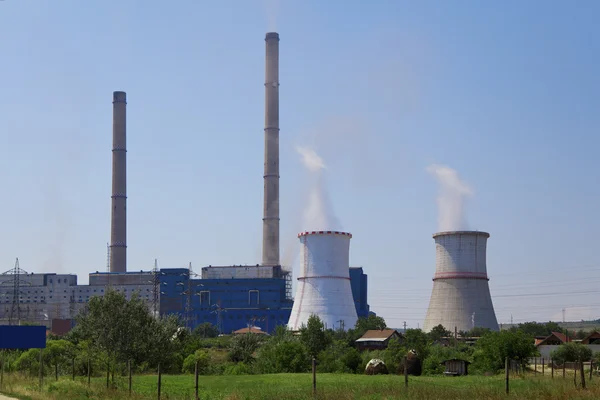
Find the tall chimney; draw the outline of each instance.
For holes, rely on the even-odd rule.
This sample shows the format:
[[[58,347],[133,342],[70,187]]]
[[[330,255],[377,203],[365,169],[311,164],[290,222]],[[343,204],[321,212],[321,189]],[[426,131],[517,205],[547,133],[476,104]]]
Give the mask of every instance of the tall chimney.
[[[126,92],[117,91],[113,93],[113,119],[112,180],[111,233],[110,256],[110,272],[126,272],[126,171]]]
[[[275,266],[280,264],[279,249],[279,157],[279,35],[275,32],[268,32],[265,37],[266,45],[265,113],[265,150],[264,173],[264,203],[262,264],[268,266]]]

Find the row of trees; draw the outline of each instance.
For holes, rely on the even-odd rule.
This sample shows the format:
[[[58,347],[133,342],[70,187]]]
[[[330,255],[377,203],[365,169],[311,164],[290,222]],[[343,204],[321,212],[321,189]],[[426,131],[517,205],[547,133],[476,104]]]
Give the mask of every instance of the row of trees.
[[[533,336],[556,327],[531,323],[513,329],[497,332],[477,328],[470,332],[462,332],[463,336],[479,336],[479,340],[472,346],[445,339],[453,335],[440,325],[427,334],[419,329],[406,329],[402,341],[392,340],[386,350],[358,352],[354,342],[369,329],[383,329],[387,327],[382,317],[372,316],[359,319],[355,327],[347,331],[326,329],[318,316],[313,316],[297,335],[280,325],[272,336],[249,334],[230,336],[219,336],[217,328],[208,323],[202,324],[191,332],[184,329],[175,317],[156,318],[152,316],[143,300],[134,296],[128,301],[122,293],[108,291],[105,296],[91,298],[87,308],[78,316],[75,328],[63,338],[51,338],[44,352],[45,373],[57,375],[70,373],[100,375],[125,373],[129,363],[137,373],[153,371],[160,365],[161,370],[168,373],[192,373],[197,364],[201,374],[290,373],[310,371],[313,356],[318,360],[317,371],[322,372],[362,373],[368,361],[373,358],[383,359],[392,373],[397,372],[402,361],[409,351],[415,351],[422,363],[424,374],[442,373],[441,361],[452,358],[464,359],[472,363],[470,371],[495,372],[503,369],[505,356],[525,364],[537,354]],[[23,352],[15,351],[4,354],[5,368],[37,374],[39,367],[39,350],[33,349]],[[573,361],[592,356],[573,344],[568,344],[554,358],[559,361]]]

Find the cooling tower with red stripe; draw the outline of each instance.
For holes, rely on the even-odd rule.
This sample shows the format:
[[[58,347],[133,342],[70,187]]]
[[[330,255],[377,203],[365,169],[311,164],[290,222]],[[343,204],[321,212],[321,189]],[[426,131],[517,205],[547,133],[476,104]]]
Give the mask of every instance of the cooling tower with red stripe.
[[[482,327],[497,331],[498,325],[491,298],[487,274],[486,255],[487,241],[489,233],[477,231],[451,231],[437,233],[433,235],[436,245],[436,270],[433,280],[433,287],[428,310],[423,327],[424,332],[428,332],[433,328],[441,323],[449,331],[469,331],[475,327]]]
[[[352,235],[350,233],[333,231],[314,231],[300,233],[298,237],[301,243],[301,265],[293,308],[288,324],[288,328],[294,331],[299,329],[306,324],[311,315],[317,315],[327,328],[347,330],[354,327],[358,318],[352,294],[349,273],[349,246]]]

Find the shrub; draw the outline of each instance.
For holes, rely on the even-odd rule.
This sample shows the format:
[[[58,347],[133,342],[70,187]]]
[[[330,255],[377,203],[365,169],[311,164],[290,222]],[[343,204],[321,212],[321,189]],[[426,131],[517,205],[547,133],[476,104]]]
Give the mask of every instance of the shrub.
[[[571,342],[560,345],[556,350],[554,350],[551,354],[552,359],[558,363],[559,365],[565,362],[573,362],[581,360],[586,361],[590,360],[592,357],[592,351],[589,347],[576,343]]]
[[[229,359],[234,362],[240,362],[251,363],[254,359],[254,353],[258,348],[262,339],[259,335],[249,333],[236,336],[232,339],[229,350]]]
[[[310,368],[310,357],[307,348],[299,341],[295,338],[278,341],[272,339],[261,348],[258,355],[256,366],[256,370],[261,373],[288,373],[307,372]]]
[[[182,372],[185,373],[194,373],[195,371],[196,363],[198,363],[198,373],[202,375],[206,374],[208,372],[211,362],[209,354],[203,350],[198,350],[186,357],[183,363]]]
[[[243,362],[241,362],[234,364],[230,364],[225,367],[223,373],[223,375],[248,375],[253,373],[252,368],[247,364]]]

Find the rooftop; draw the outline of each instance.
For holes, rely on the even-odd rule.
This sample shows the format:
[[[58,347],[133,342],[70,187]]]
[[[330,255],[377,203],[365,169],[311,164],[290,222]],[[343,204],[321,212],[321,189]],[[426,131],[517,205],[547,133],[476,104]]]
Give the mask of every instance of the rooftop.
[[[384,329],[382,330],[369,330],[360,338],[356,340],[356,342],[371,341],[384,341],[388,339],[396,333],[396,334],[400,335],[400,333],[394,329]]]

